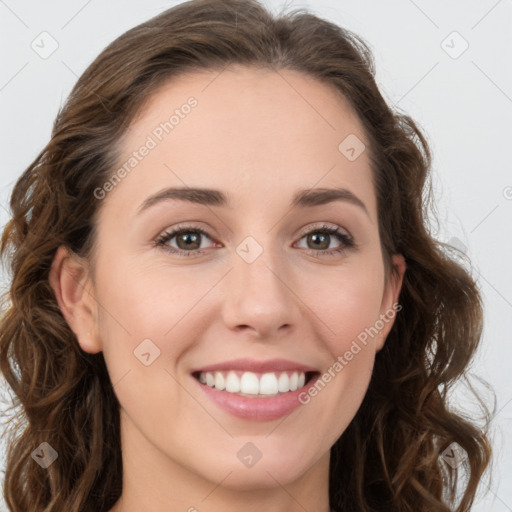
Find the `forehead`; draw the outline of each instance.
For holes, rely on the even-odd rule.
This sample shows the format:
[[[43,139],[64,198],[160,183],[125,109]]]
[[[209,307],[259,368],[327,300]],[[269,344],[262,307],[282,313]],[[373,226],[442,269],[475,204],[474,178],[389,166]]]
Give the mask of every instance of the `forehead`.
[[[173,120],[172,137],[167,137],[169,144],[178,137],[192,137],[192,128],[209,130],[209,138],[215,138],[228,134],[236,135],[237,143],[253,141],[253,143],[241,148],[246,152],[257,151],[254,144],[257,140],[264,141],[274,137],[278,129],[281,143],[299,139],[315,141],[320,137],[327,137],[327,142],[336,142],[339,137],[353,133],[364,139],[362,124],[347,100],[333,85],[321,82],[306,74],[290,69],[273,70],[239,65],[233,65],[221,70],[207,70],[182,73],[165,82],[154,91],[130,126],[131,138],[146,134],[153,127],[170,119],[173,113],[179,114],[179,119]],[[191,109],[186,108],[186,104],[192,97],[197,105]],[[216,131],[215,126],[222,126],[223,132]],[[239,128],[247,128],[243,133]],[[190,112],[180,113],[182,109]],[[187,122],[180,122],[188,118]]]
[[[364,149],[366,142],[362,124],[346,99],[332,87],[302,73],[292,70],[272,70],[232,65],[224,70],[183,73],[164,83],[154,92],[131,124],[122,142],[119,166],[126,163],[144,145],[152,147],[129,171],[128,176],[115,190],[112,199],[124,193],[139,197],[150,194],[165,186],[184,186],[223,189],[231,198],[243,193],[289,201],[297,189],[320,187],[347,187],[363,199],[371,213],[375,208],[368,155]],[[346,158],[347,141],[358,144],[355,150],[363,152],[355,159]]]

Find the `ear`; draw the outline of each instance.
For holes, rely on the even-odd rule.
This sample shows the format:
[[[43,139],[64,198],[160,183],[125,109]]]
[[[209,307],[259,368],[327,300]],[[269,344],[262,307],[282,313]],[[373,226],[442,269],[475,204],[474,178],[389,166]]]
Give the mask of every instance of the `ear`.
[[[68,248],[61,246],[57,251],[52,264],[49,277],[49,283],[53,290],[62,313],[71,329],[75,334],[82,349],[88,353],[96,353],[102,351],[97,330],[97,303],[94,297],[92,282],[89,275],[89,268],[87,262],[71,252]]]
[[[406,265],[405,258],[400,254],[394,254],[392,257],[392,270],[387,281],[383,295],[383,299],[381,304],[380,315],[379,319],[384,325],[376,339],[376,352],[380,351],[384,345],[386,339],[394,323],[395,319],[401,308],[398,304],[398,300],[402,286],[404,276],[406,269]]]

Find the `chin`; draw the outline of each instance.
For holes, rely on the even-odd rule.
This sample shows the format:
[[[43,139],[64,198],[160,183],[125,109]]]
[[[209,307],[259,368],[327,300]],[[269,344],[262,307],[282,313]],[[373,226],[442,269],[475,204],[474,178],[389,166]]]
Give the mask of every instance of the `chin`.
[[[310,467],[303,458],[300,458],[300,463],[284,452],[268,454],[267,456],[263,453],[260,459],[251,466],[247,466],[243,463],[236,459],[234,463],[226,461],[221,467],[212,460],[212,465],[207,469],[208,476],[203,469],[202,473],[207,479],[216,482],[222,480],[222,487],[232,490],[243,491],[248,491],[260,489],[273,488],[277,485],[288,485],[301,477]]]

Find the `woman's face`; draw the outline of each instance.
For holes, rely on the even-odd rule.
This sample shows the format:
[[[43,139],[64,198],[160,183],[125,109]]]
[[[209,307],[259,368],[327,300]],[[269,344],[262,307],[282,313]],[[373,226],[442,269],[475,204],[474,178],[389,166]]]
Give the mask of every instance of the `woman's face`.
[[[392,325],[402,277],[385,285],[384,264],[380,246],[376,200],[362,126],[346,102],[325,85],[295,71],[265,71],[252,68],[230,68],[223,71],[183,75],[159,89],[133,123],[123,143],[117,176],[95,193],[100,204],[94,274],[82,298],[90,315],[88,328],[75,327],[83,350],[103,353],[121,410],[124,462],[148,471],[154,469],[199,477],[235,489],[274,487],[315,472],[327,477],[329,450],[356,414],[367,389],[375,357]],[[405,269],[401,256],[393,258],[402,276]],[[316,378],[316,392],[302,381]],[[280,393],[291,385],[300,389]],[[235,393],[240,385],[246,393]]]

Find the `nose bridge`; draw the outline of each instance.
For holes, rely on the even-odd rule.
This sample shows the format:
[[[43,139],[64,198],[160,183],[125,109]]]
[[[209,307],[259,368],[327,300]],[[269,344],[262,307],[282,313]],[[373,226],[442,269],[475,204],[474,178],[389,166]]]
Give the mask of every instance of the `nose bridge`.
[[[248,236],[236,247],[233,256],[233,270],[229,273],[227,299],[224,305],[224,314],[226,323],[233,327],[242,325],[251,327],[262,335],[269,335],[284,325],[294,325],[298,317],[298,307],[297,300],[290,290],[290,277],[289,272],[283,271],[287,264],[282,261],[283,253],[275,248],[271,242],[272,235],[268,233],[266,237],[260,236],[261,242],[252,236]]]
[[[283,266],[280,260],[280,251],[276,249],[271,241],[272,237],[270,233],[263,241],[263,236],[259,236],[259,242],[255,237],[251,236],[246,237],[236,248],[236,254],[234,260],[235,265],[233,278],[243,285],[242,288],[253,294],[262,292],[266,294],[269,299],[275,295],[284,295],[283,285],[283,280],[286,276],[280,276]]]

